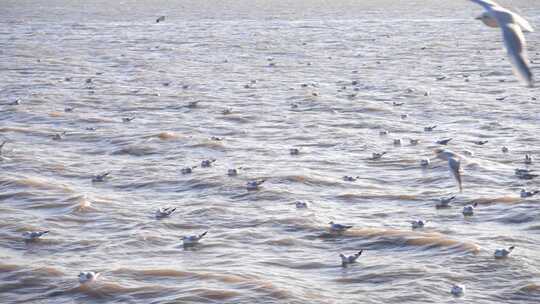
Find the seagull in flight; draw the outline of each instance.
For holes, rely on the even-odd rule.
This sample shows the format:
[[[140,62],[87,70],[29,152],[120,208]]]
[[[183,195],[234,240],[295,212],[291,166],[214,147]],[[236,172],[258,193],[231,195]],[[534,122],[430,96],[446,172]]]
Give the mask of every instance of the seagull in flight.
[[[452,151],[444,149],[435,149],[435,153],[437,157],[437,158],[448,161],[449,170],[452,173],[458,184],[458,186],[461,193],[462,191],[462,184],[461,171],[460,167],[461,165],[461,161],[460,156]]]
[[[533,87],[533,76],[528,65],[526,48],[526,44],[523,32],[533,32],[534,30],[527,20],[515,13],[502,7],[493,1],[485,0],[469,0],[483,7],[486,11],[475,19],[480,20],[489,27],[500,27],[502,31],[505,46],[515,74],[526,83],[529,87]]]

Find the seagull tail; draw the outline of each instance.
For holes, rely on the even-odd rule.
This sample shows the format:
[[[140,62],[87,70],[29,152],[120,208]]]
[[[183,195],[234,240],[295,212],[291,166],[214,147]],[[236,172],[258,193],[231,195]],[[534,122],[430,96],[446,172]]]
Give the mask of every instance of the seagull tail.
[[[203,237],[207,234],[208,231],[207,231],[203,232],[203,233],[199,235],[199,239]]]

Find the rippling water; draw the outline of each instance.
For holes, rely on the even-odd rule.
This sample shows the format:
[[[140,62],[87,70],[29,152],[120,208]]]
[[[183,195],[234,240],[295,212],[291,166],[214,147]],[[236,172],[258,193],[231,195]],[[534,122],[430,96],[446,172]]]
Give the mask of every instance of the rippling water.
[[[499,31],[484,26],[473,18],[483,9],[467,1],[280,1],[127,1],[2,1],[0,13],[0,137],[7,140],[0,163],[0,298],[2,303],[247,303],[538,303],[540,296],[540,219],[539,198],[519,199],[519,189],[539,187],[538,180],[519,180],[513,169],[522,167],[525,153],[540,157],[538,91],[516,82],[504,52]],[[435,160],[426,170],[419,167],[420,158],[433,157],[434,140],[452,136],[448,149],[474,152],[463,163],[464,192],[460,194],[444,162]],[[538,29],[540,22],[538,1],[504,1],[524,14]],[[101,279],[92,284],[80,286],[76,275],[84,270],[102,271]],[[184,249],[179,237],[209,231],[199,246]],[[532,62],[540,60],[539,34],[526,34]],[[366,249],[356,265],[341,268],[339,252],[349,254]],[[42,240],[25,243],[20,236],[25,230],[51,230]],[[328,221],[355,225],[341,236],[327,232]],[[157,221],[153,211],[166,205],[178,208],[174,216]],[[439,197],[458,195],[452,209],[434,209]],[[513,245],[517,248],[508,259],[494,260],[493,250]],[[217,159],[211,168],[196,167],[191,175],[180,174],[182,167],[199,165],[203,159]],[[457,300],[448,293],[452,284],[463,284],[467,289],[463,298]],[[479,202],[475,215],[464,219],[460,209],[471,202]],[[247,180],[267,179],[259,191],[246,191]],[[412,231],[409,221],[422,218],[429,221],[424,229]],[[112,175],[103,183],[92,183],[92,176],[109,171]],[[380,161],[368,160],[373,152],[388,151]],[[226,176],[227,168],[242,167],[238,177]],[[309,209],[295,209],[296,200],[309,202]],[[342,181],[343,175],[360,176],[355,182]],[[420,138],[420,145],[409,146],[408,138]],[[427,125],[439,125],[432,133],[422,131]],[[288,154],[292,147],[301,149],[298,156]],[[481,139],[490,141],[481,147],[472,142]],[[61,140],[53,140],[54,134],[66,132]],[[166,21],[156,24],[156,17],[166,15]],[[396,138],[403,138],[402,146],[392,145]],[[504,144],[511,150],[505,155],[500,150]],[[532,64],[534,74],[540,75],[536,62]],[[378,136],[381,130],[389,130],[389,136]]]

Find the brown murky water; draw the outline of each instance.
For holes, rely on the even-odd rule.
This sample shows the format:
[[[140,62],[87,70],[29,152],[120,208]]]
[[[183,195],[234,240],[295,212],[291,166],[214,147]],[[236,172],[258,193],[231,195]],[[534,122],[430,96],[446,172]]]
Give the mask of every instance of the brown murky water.
[[[503,51],[499,30],[485,27],[474,19],[483,9],[467,1],[244,1],[88,1],[0,1],[0,137],[7,140],[0,163],[0,303],[322,303],[538,303],[540,296],[540,215],[538,198],[520,199],[519,189],[539,187],[538,180],[520,180],[514,174],[514,168],[522,168],[525,153],[540,157],[538,89],[528,89],[516,81]],[[459,194],[445,163],[434,159],[428,168],[420,168],[420,158],[433,157],[434,141],[452,136],[448,148],[460,153],[473,152],[463,164],[464,192]],[[540,4],[536,1],[505,1],[536,25],[540,25]],[[537,33],[526,34],[534,74],[539,75],[540,41]],[[179,237],[209,230],[208,234],[198,246],[184,248]],[[80,271],[102,271],[99,281],[81,286],[76,278]],[[341,267],[339,253],[351,254],[361,249],[366,250],[355,265]],[[51,230],[41,241],[23,242],[22,233],[28,230]],[[330,234],[327,228],[330,220],[355,226],[344,234]],[[494,260],[494,249],[516,245],[516,249],[508,259]],[[182,175],[181,168],[198,165],[205,159],[216,159],[211,168],[195,168],[192,174]],[[458,195],[451,209],[434,209],[440,197]],[[178,208],[170,218],[155,219],[155,209],[169,206]],[[465,296],[457,300],[448,293],[453,283],[466,286]],[[464,204],[479,202],[474,216],[465,218],[460,212]],[[246,191],[247,180],[267,179],[259,191]],[[411,230],[410,220],[428,219],[425,229]],[[94,175],[111,171],[105,182],[91,182]],[[381,160],[368,160],[373,152],[388,151]],[[227,168],[242,167],[238,176],[227,177]],[[295,209],[294,201],[308,201],[309,209]],[[343,175],[359,176],[355,182],[343,181]],[[428,125],[439,125],[432,133],[422,131]],[[472,143],[482,138],[489,141],[483,147]],[[417,146],[409,145],[409,138],[421,139]],[[289,155],[292,147],[300,148],[300,155]],[[397,137],[404,140],[400,147],[392,143]],[[154,23],[161,14],[166,16],[165,22]],[[67,133],[55,141],[53,135]]]

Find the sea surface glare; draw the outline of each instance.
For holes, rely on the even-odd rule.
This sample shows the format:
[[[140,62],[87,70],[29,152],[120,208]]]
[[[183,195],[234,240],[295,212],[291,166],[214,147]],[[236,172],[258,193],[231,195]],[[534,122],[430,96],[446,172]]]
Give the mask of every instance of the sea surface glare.
[[[512,73],[499,29],[487,27],[475,18],[484,10],[470,1],[341,1],[246,1],[135,1],[1,0],[0,5],[0,143],[6,140],[0,161],[0,303],[244,303],[540,303],[540,195],[520,199],[520,189],[538,190],[540,178],[521,179],[513,173],[519,167],[540,171],[540,90],[522,85]],[[434,148],[446,148],[462,155],[463,193],[459,190],[446,162],[435,158]],[[527,19],[540,30],[540,0],[502,1]],[[537,31],[526,35],[533,74],[540,78],[540,36]],[[97,281],[79,285],[80,271],[102,272]],[[197,245],[183,247],[181,237],[207,232]],[[51,230],[38,240],[23,241],[24,231]],[[350,256],[364,249],[357,262],[342,268],[340,254]],[[354,226],[343,233],[330,233],[328,222]],[[506,259],[494,259],[494,249],[516,247]],[[455,196],[449,208],[434,208],[441,197]],[[449,293],[454,283],[467,287],[460,299]],[[463,206],[478,202],[473,216],[462,216]],[[177,208],[170,216],[155,217],[159,208]],[[263,180],[258,190],[247,191],[247,182]],[[412,230],[411,221],[426,220],[425,227]],[[445,147],[434,142],[445,138],[453,138]],[[533,164],[524,165],[525,154],[532,154]],[[424,157],[432,160],[424,168],[419,163]],[[307,202],[307,208],[296,208],[296,201]],[[191,174],[180,173],[185,167],[194,167]],[[372,153],[388,152],[374,161]],[[91,179],[110,171],[101,181]],[[435,125],[435,130],[426,133],[423,128]],[[208,167],[201,167],[202,160],[210,160]],[[226,174],[237,167],[237,176]]]

